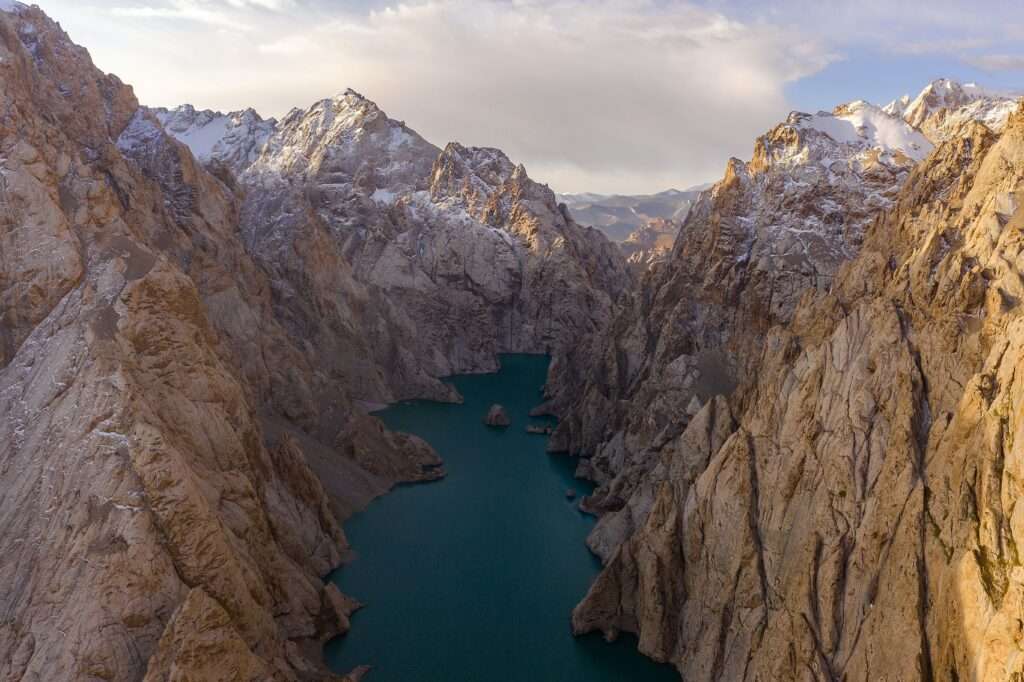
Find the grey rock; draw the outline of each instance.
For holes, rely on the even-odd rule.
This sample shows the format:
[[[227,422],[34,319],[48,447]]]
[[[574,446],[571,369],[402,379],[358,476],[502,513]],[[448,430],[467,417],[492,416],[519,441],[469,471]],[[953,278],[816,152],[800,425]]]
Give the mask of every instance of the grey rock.
[[[484,419],[484,423],[489,426],[496,427],[505,427],[510,426],[511,422],[504,407],[499,404],[494,404],[489,409]]]

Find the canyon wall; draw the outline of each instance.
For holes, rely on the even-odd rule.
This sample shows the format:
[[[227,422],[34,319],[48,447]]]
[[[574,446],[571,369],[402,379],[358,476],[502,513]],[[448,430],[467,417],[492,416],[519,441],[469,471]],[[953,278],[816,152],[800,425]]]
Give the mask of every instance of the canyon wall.
[[[459,398],[439,377],[449,372],[494,369],[498,351],[550,351],[601,325],[630,281],[622,257],[597,232],[577,226],[555,205],[552,194],[495,150],[433,147],[353,92],[317,104],[276,124],[246,110],[215,144],[203,147],[171,112],[140,107],[130,87],[94,68],[88,54],[38,9],[13,2],[0,11],[0,524],[0,679],[335,679],[320,663],[322,640],[347,628],[350,605],[322,576],[339,564],[348,546],[338,521],[399,482],[443,476],[438,456],[418,438],[390,433],[364,410],[365,404],[409,397]]]
[[[642,652],[675,664],[686,680],[749,679],[1013,679],[1021,675],[1020,600],[1022,582],[1016,547],[1017,431],[1022,427],[1017,398],[1021,233],[1016,197],[1023,174],[1024,116],[959,118],[942,105],[932,115],[959,123],[933,139],[938,146],[887,193],[881,212],[859,214],[848,204],[842,215],[859,220],[862,242],[849,262],[835,262],[827,286],[812,287],[776,306],[774,294],[760,297],[760,317],[747,314],[747,301],[713,300],[692,278],[729,259],[698,257],[643,291],[645,306],[670,305],[654,340],[623,322],[602,361],[613,377],[631,377],[631,347],[656,358],[669,331],[682,327],[695,347],[692,321],[725,309],[727,336],[703,341],[720,352],[739,387],[725,400],[695,376],[692,405],[655,388],[672,365],[645,358],[649,371],[632,394],[634,404],[603,407],[638,415],[608,419],[617,426],[591,437],[599,453],[587,468],[608,481],[591,505],[607,511],[590,541],[607,565],[572,617],[576,631],[638,632]],[[672,255],[684,257],[697,229],[714,248],[732,247],[721,218],[747,177],[735,163],[697,219],[688,221]],[[563,445],[587,448],[586,414],[568,420]],[[745,298],[760,276],[743,268]],[[814,206],[827,206],[835,193],[815,197]],[[674,288],[671,280],[684,277],[692,283]],[[648,447],[630,449],[630,438]],[[620,455],[600,457],[612,446]]]
[[[670,250],[631,272],[620,250],[595,230],[578,225],[550,191],[496,149],[433,145],[352,90],[268,121],[254,113],[147,108],[114,76],[106,75],[40,10],[15,3],[0,13],[0,602],[0,676],[4,679],[334,679],[318,660],[323,639],[347,628],[352,603],[321,580],[348,550],[339,522],[397,482],[442,477],[438,455],[415,437],[390,433],[365,410],[372,405],[412,397],[458,400],[446,374],[494,370],[499,352],[551,352],[545,409],[563,417],[549,447],[581,456],[578,471],[600,485],[581,505],[601,517],[589,541],[605,568],[572,616],[575,631],[637,632],[643,653],[674,664],[687,679],[1013,679],[1021,674],[1022,603],[1019,408],[1021,219],[1017,198],[1024,175],[1024,117],[1013,100],[943,80],[883,108],[854,101],[829,113],[795,114],[757,140],[751,161],[730,160],[724,178],[695,200]]]

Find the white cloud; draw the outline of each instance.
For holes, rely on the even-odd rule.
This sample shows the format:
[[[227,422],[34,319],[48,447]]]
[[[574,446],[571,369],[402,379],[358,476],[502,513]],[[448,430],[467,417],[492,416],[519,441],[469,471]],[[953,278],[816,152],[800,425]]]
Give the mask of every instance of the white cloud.
[[[975,37],[971,38],[894,41],[883,43],[883,47],[892,54],[917,56],[928,55],[948,55],[954,53],[981,49],[989,47],[993,42],[990,38]]]
[[[830,56],[813,42],[772,26],[748,26],[690,5],[665,6],[639,2],[482,2],[437,1],[374,12],[364,22],[343,21],[317,30],[308,55],[331,60],[338,73],[348,74],[352,84],[441,144],[452,137],[473,144],[499,145],[515,158],[525,162],[532,175],[567,190],[636,191],[697,182],[719,176],[729,155],[749,156],[754,138],[787,112],[783,84],[822,67]]]
[[[257,49],[261,52],[269,54],[292,55],[310,51],[315,48],[316,43],[307,36],[295,34],[297,35],[291,35],[259,45]]]
[[[454,138],[468,144],[496,146],[527,166],[532,176],[562,191],[651,191],[719,178],[729,155],[749,157],[754,139],[787,113],[784,85],[825,66],[834,56],[814,38],[768,20],[739,21],[690,3],[644,0],[429,0],[381,8],[343,11],[320,0],[179,0],[148,6],[99,10],[88,17],[69,0],[54,0],[67,10],[54,12],[75,38],[92,49],[100,65],[132,83],[143,102],[165,105],[186,101],[223,110],[250,106],[273,116],[353,86],[440,146]],[[173,27],[163,19],[190,19],[189,28]],[[234,29],[238,35],[215,35],[216,29]],[[133,21],[130,31],[116,22]]]
[[[234,29],[248,29],[248,26],[216,6],[222,3],[214,2],[204,2],[200,0],[171,0],[171,2],[161,5],[121,6],[114,7],[109,11],[114,17],[160,19],[175,19],[191,21]]]
[[[229,5],[236,8],[242,8],[255,7],[275,11],[282,11],[294,7],[296,3],[292,0],[226,0]]]
[[[1024,55],[1002,54],[986,54],[964,58],[968,63],[981,69],[988,71],[1024,71]]]

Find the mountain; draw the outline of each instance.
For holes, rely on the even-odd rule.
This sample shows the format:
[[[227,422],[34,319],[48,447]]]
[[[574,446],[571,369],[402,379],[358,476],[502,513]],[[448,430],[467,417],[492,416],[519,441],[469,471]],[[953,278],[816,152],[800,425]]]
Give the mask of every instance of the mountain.
[[[320,577],[341,559],[346,542],[322,487],[293,439],[265,440],[258,408],[279,392],[283,401],[316,372],[270,313],[267,280],[236,239],[237,201],[221,183],[201,169],[187,150],[165,137],[156,139],[144,161],[154,178],[115,144],[134,119],[138,105],[129,86],[94,69],[88,55],[38,9],[15,4],[0,14],[0,96],[4,100],[3,151],[0,371],[0,539],[4,621],[0,628],[0,675],[5,679],[167,679],[174,674],[206,679],[230,669],[241,679],[292,678],[317,671],[298,651],[330,628],[332,601]],[[437,461],[428,451],[419,462]]]
[[[558,195],[557,200],[567,206],[574,219],[581,224],[593,226],[603,231],[611,240],[619,242],[626,240],[632,232],[642,228],[651,221],[659,219],[681,222],[698,196],[709,185],[703,185],[684,190],[672,189],[652,195],[606,195],[587,193]]]
[[[549,352],[553,357],[542,410],[561,417],[549,448],[579,457],[577,472],[599,484],[580,509],[601,516],[588,541],[603,569],[571,616],[573,632],[636,633],[643,653],[674,665],[686,680],[1013,680],[1024,676],[1021,469],[1024,340],[1021,194],[1024,190],[1024,109],[1010,97],[942,79],[883,108],[858,100],[815,114],[795,112],[756,140],[749,160],[730,159],[721,180],[693,197],[681,222],[646,208],[623,247],[577,222],[552,192],[497,149],[433,144],[357,92],[345,91],[274,120],[255,113],[146,108],[38,8],[0,1],[0,537],[0,678],[16,680],[340,680],[320,661],[324,639],[348,631],[355,602],[321,580],[350,551],[340,522],[396,484],[445,476],[439,455],[418,438],[387,431],[366,406],[406,398],[461,399],[442,375],[495,369],[497,352]]]
[[[662,218],[656,218],[650,220],[629,234],[626,239],[618,244],[626,257],[628,263],[637,275],[642,277],[643,273],[657,265],[667,260],[679,231],[680,223]]]
[[[787,320],[807,288],[828,289],[840,265],[856,254],[869,224],[889,206],[915,165],[931,148],[931,143],[908,124],[865,102],[855,102],[813,115],[796,112],[756,140],[751,161],[729,160],[724,178],[702,194],[684,222],[667,261],[606,332],[617,335],[594,339],[594,349],[578,348],[574,358],[591,367],[593,388],[575,386],[567,390],[575,404],[557,430],[552,445],[574,452],[596,453],[588,464],[594,468],[621,461],[621,452],[647,452],[679,433],[690,417],[684,410],[694,397],[702,403],[743,376],[747,353],[736,344],[754,340],[774,324]],[[576,378],[586,374],[586,370],[571,362],[555,367]],[[620,424],[625,442],[608,438],[608,424]],[[603,483],[610,474],[593,473]]]
[[[323,640],[347,629],[355,603],[321,580],[349,550],[339,522],[399,482],[430,480],[445,474],[438,455],[418,438],[391,433],[365,411],[365,404],[414,397],[459,400],[440,375],[495,368],[497,353],[507,350],[565,352],[566,346],[606,325],[632,281],[621,253],[596,230],[581,227],[559,208],[552,192],[496,150],[449,145],[439,149],[353,91],[325,99],[276,122],[248,110],[230,113],[140,107],[130,86],[96,69],[88,54],[38,8],[6,2],[0,5],[0,225],[0,587],[0,676],[4,679],[335,680],[320,661]]]
[[[236,172],[253,162],[260,148],[264,145],[276,128],[277,123],[275,119],[264,120],[252,109],[225,114],[208,110],[198,111],[190,105],[184,105],[172,110],[157,108],[151,110],[164,129],[189,147],[196,159],[203,163],[215,160],[226,165]]]
[[[337,262],[333,268],[349,267],[355,281],[367,287],[371,314],[389,309],[391,331],[372,337],[367,350],[386,381],[375,387],[371,376],[358,379],[365,399],[373,401],[428,395],[441,398],[448,389],[436,377],[495,369],[497,352],[552,352],[601,327],[630,280],[620,253],[594,229],[580,227],[559,207],[550,189],[531,180],[522,166],[514,164],[499,150],[450,144],[439,150],[401,122],[390,119],[371,101],[351,90],[268,124],[269,131],[258,151],[251,154],[252,123],[234,124],[237,115],[192,116],[188,106],[171,113],[190,123],[167,131],[213,161],[229,165],[245,192],[241,220],[243,237],[250,252],[271,274],[283,316],[292,316],[296,330],[323,327],[323,306],[318,304],[306,310],[296,291],[311,302],[336,290],[335,282],[309,282],[309,273],[320,268],[305,260],[304,235],[319,244],[317,258],[323,260],[325,247]],[[352,355],[339,349],[326,355],[339,358]],[[368,320],[361,326],[372,330],[376,325]]]
[[[938,143],[956,134],[960,127],[970,121],[980,121],[992,130],[999,131],[1005,124],[1009,116],[1016,108],[1017,98],[1011,94],[991,91],[972,83],[963,84],[947,79],[938,79],[928,84],[913,100],[907,94],[885,106],[885,111],[906,121],[923,132],[933,142]]]
[[[1024,422],[1013,406],[1019,341],[1018,204],[1014,198],[1024,178],[1024,117],[1017,104],[991,95],[960,97],[961,87],[942,80],[884,110],[858,101],[822,115],[795,114],[757,140],[751,162],[730,161],[724,178],[698,200],[682,227],[668,261],[648,277],[609,328],[552,370],[560,375],[554,409],[564,415],[550,447],[581,455],[578,470],[601,484],[584,506],[602,516],[588,542],[604,561],[603,572],[573,614],[573,631],[636,632],[646,655],[674,663],[686,680],[753,679],[1010,679],[1021,674],[1020,643],[1010,615],[1021,607],[1022,584],[1014,551],[1012,435]]]

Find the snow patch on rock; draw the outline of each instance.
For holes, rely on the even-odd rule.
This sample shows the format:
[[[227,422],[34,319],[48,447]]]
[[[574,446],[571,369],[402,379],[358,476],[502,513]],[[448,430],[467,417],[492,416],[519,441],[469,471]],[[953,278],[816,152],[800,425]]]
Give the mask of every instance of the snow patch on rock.
[[[838,108],[832,115],[822,112],[807,118],[801,118],[798,125],[817,130],[826,134],[838,143],[868,147],[888,152],[900,151],[916,161],[920,161],[929,154],[933,146],[924,135],[901,119],[887,113],[883,109],[863,101],[856,101]]]

